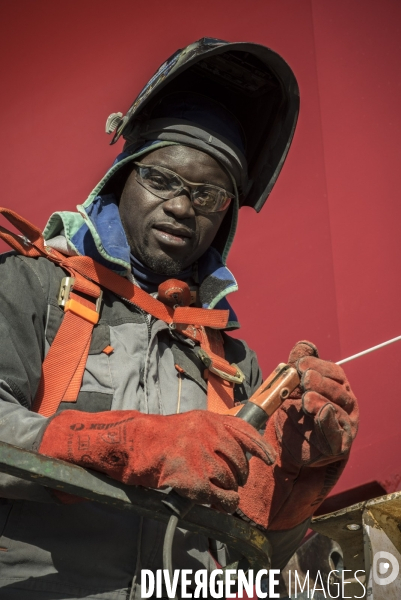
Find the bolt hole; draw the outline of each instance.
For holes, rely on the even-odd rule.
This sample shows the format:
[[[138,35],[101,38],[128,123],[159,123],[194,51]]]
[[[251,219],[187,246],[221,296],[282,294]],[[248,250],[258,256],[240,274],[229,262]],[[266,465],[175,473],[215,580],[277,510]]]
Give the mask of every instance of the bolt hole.
[[[333,550],[329,556],[329,561],[330,569],[332,570],[336,570],[340,572],[344,569],[343,557],[338,551],[334,550]],[[339,574],[333,574],[338,578]]]

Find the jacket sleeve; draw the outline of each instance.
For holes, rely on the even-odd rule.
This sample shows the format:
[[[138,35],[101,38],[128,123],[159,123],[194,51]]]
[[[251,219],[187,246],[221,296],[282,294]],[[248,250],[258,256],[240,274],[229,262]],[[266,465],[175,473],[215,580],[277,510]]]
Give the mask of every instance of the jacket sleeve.
[[[0,255],[0,440],[32,451],[34,442],[47,423],[47,419],[30,411],[41,378],[41,367],[45,352],[45,328],[46,324],[48,284],[49,279],[47,275],[50,266],[40,270],[32,267],[37,265],[36,259],[25,259],[11,253]],[[52,501],[49,493],[41,486],[0,472],[0,496],[4,498],[24,498],[42,501]]]

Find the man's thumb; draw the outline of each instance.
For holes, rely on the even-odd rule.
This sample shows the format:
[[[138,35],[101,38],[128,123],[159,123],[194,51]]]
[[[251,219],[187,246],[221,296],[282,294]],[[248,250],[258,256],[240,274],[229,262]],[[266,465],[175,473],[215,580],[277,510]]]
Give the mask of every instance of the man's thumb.
[[[308,341],[299,341],[293,348],[290,353],[289,357],[288,362],[293,367],[297,361],[302,358],[308,356],[314,356],[318,358],[319,356],[317,347],[312,343]]]

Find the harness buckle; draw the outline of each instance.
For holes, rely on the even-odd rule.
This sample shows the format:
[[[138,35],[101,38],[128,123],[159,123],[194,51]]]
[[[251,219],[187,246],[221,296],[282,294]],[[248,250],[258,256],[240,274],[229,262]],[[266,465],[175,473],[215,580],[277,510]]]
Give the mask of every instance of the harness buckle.
[[[198,355],[209,371],[214,374],[225,380],[235,384],[241,384],[245,379],[245,375],[236,364],[232,363],[230,366],[236,369],[236,373],[232,376],[224,371],[213,366],[213,360],[205,350],[199,349]]]
[[[74,285],[75,281],[75,277],[66,277],[62,279],[59,292],[58,299],[58,305],[65,308],[66,305],[69,300],[69,297]],[[103,292],[104,291],[100,290],[100,296],[96,299],[95,308],[96,313],[99,313],[103,296]]]

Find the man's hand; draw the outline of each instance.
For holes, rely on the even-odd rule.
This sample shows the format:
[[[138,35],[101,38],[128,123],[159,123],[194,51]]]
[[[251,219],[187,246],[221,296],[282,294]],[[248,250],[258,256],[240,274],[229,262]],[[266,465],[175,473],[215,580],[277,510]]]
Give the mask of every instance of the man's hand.
[[[319,359],[316,347],[309,342],[299,342],[290,353],[289,363],[297,369],[301,379],[300,385],[274,414],[268,422],[264,438],[276,450],[277,460],[273,468],[265,465],[256,458],[250,460],[250,474],[246,485],[240,492],[240,511],[254,522],[272,530],[284,530],[293,528],[307,520],[323,501],[338,480],[347,462],[351,445],[357,432],[359,415],[357,402],[343,370],[337,365]]]
[[[67,410],[49,420],[39,448],[40,453],[100,471],[115,479],[131,485],[138,485],[157,489],[172,487],[180,494],[200,503],[210,503],[220,509],[233,512],[239,503],[238,486],[244,486],[248,476],[248,464],[246,453],[257,456],[261,464],[272,464],[274,452],[253,427],[237,418],[203,411],[192,411],[182,414],[167,416],[142,414],[136,411],[114,411],[99,413],[89,413]]]
[[[279,431],[284,432],[285,422],[288,417],[308,444],[303,444],[302,464],[315,463],[321,458],[339,456],[349,452],[353,440],[357,433],[359,417],[359,411],[356,398],[353,393],[343,369],[339,366],[333,363],[319,359],[317,348],[309,342],[298,342],[290,353],[288,362],[297,369],[301,379],[300,386],[294,391],[277,416],[277,424]],[[293,446],[298,443],[287,436],[282,440],[295,455],[301,456]]]

